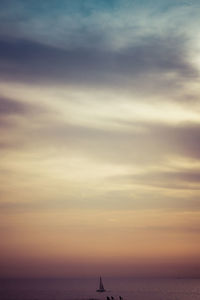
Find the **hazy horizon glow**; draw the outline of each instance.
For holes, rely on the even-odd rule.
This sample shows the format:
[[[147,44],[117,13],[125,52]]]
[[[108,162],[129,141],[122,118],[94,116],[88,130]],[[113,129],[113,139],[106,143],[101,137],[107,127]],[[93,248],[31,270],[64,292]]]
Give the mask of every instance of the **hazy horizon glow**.
[[[93,0],[77,1],[62,0],[55,4],[53,0],[43,1],[8,0],[0,2],[0,150],[1,154],[0,171],[0,277],[21,277],[104,276],[161,276],[200,277],[200,271],[200,123],[200,63],[199,22],[200,4],[194,0],[189,1],[167,0],[153,1],[137,0],[97,1]]]

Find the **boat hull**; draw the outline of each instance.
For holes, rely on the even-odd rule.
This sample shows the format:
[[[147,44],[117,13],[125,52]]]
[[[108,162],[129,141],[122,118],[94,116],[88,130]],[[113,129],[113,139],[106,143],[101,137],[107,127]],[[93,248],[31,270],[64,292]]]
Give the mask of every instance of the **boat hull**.
[[[95,291],[101,293],[107,291],[105,290],[104,290],[99,289]]]

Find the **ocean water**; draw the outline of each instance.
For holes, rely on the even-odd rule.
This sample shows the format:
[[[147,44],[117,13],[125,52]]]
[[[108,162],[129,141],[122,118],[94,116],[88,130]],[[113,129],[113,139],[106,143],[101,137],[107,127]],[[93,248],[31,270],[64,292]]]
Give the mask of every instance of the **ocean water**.
[[[3,300],[80,300],[93,299],[106,300],[107,296],[109,297],[113,296],[114,298],[119,300],[119,296],[123,296],[123,300],[200,300],[200,279],[126,279],[119,279],[103,278],[104,285],[107,291],[104,293],[97,293],[95,288],[98,288],[98,278],[91,279],[36,279],[16,280],[0,279],[0,299]]]

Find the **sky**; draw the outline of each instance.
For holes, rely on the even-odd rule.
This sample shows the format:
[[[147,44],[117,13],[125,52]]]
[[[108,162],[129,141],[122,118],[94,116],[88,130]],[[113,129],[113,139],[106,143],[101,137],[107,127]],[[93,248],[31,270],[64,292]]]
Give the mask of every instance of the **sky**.
[[[196,0],[76,0],[44,1],[30,0],[0,0],[0,239],[0,277],[35,277],[118,276],[161,276],[200,277],[200,87],[200,2]]]

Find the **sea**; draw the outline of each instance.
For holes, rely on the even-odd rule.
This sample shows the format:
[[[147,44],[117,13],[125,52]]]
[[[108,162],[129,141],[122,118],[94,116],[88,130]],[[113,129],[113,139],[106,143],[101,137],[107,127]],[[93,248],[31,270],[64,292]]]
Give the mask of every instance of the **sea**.
[[[95,300],[93,299],[102,300],[112,299],[119,300],[120,295],[125,300],[200,300],[200,279],[154,279],[116,278],[103,278],[103,281],[106,292],[102,293],[97,293],[96,290],[99,284],[99,278],[83,278],[81,279],[0,279],[0,299],[3,300],[90,300]]]

